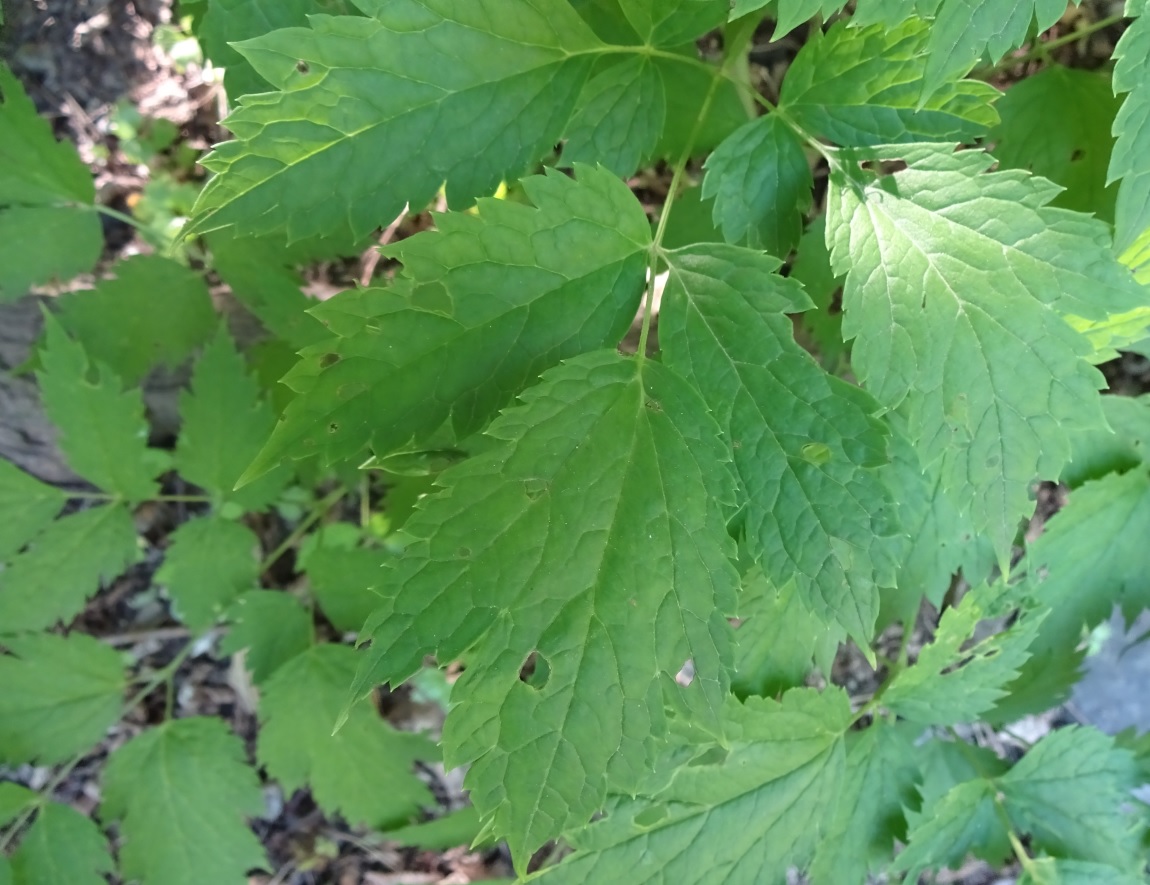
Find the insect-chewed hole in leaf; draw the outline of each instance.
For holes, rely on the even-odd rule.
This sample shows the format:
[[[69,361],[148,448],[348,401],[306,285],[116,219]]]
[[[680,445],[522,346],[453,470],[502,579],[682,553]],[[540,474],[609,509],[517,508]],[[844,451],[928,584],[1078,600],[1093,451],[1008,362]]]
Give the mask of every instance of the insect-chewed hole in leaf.
[[[295,66],[296,70],[301,74],[306,74],[310,72],[310,67],[307,62],[303,60],[298,60]]]
[[[340,424],[337,422],[330,422],[327,429],[329,433],[334,434],[338,433],[340,430]]]
[[[1085,153],[1082,149],[1078,148],[1073,151],[1070,157],[1070,162],[1074,163],[1082,161],[1085,157]]]
[[[319,364],[321,368],[328,368],[341,360],[341,355],[334,353],[327,353],[320,357]]]
[[[548,488],[548,483],[544,480],[537,478],[528,478],[523,481],[524,492],[527,498],[533,501],[537,500],[547,492]]]
[[[528,656],[520,670],[520,680],[536,690],[542,691],[546,686],[551,674],[550,667],[545,657],[533,650]]]
[[[653,806],[645,809],[635,816],[634,820],[634,824],[642,828],[648,828],[653,827],[667,817],[668,813],[665,807],[661,806]]]
[[[720,765],[727,760],[728,753],[727,749],[719,746],[715,746],[708,749],[689,761],[688,766],[692,767],[716,765]]]
[[[860,168],[870,172],[880,177],[892,175],[907,169],[907,164],[901,160],[866,160],[859,163]]]
[[[675,682],[684,687],[691,685],[695,676],[695,670],[693,660],[687,659],[682,666],[675,677]]]
[[[662,408],[661,404],[656,400],[652,399],[648,399],[645,403],[645,407],[650,410],[656,412],[661,412]]]

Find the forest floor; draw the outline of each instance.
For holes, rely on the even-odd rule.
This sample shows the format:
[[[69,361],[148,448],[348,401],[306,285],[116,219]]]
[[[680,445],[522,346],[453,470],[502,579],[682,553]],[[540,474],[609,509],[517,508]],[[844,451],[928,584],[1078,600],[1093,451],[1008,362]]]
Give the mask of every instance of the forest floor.
[[[95,176],[99,203],[131,215],[154,172],[134,151],[150,121],[169,120],[179,146],[198,153],[226,136],[218,121],[227,107],[218,80],[198,62],[172,17],[171,0],[23,0],[5,4],[6,27],[0,34],[0,55],[9,63],[59,137],[74,142]],[[408,847],[324,816],[304,790],[287,796],[270,784],[266,791],[266,815],[254,825],[278,868],[272,875],[254,876],[251,885],[409,885],[467,883],[512,875],[507,853],[501,848],[473,852],[462,846],[439,851]],[[151,584],[167,535],[183,516],[169,503],[136,515],[148,554],[142,562],[94,599],[82,618],[85,630],[133,656],[142,669],[161,669],[188,635],[167,621]],[[176,685],[177,714],[223,716],[250,745],[257,729],[251,687],[242,669],[208,648],[181,667]],[[5,394],[30,404],[27,409],[6,405],[0,417],[0,452],[48,480],[68,484],[72,477],[52,447],[50,433],[35,429],[34,391],[17,386]],[[163,698],[148,698],[62,785],[57,795],[89,814],[99,800],[99,771],[109,753],[163,714]],[[1074,702],[1018,725],[1019,732],[982,729],[970,737],[1005,754],[1017,753],[1058,723],[1104,718],[1107,704],[1084,710]],[[0,320],[0,370],[20,365],[38,333],[38,311],[32,301],[6,309]],[[356,261],[314,268],[309,278],[311,294],[321,297],[379,273],[374,249]],[[442,724],[443,708],[402,691],[384,699],[384,713],[397,728],[437,730]],[[1114,704],[1132,694],[1122,679],[1150,671],[1150,657],[1109,655],[1100,657],[1109,669],[1091,685],[1092,699],[1114,695]],[[860,698],[873,692],[879,677],[858,654],[843,653],[831,677]],[[105,263],[152,248],[127,223],[105,218]],[[1105,369],[1113,386],[1129,393],[1150,390],[1150,362],[1128,355]],[[459,775],[428,767],[424,774],[445,813],[467,804]],[[962,870],[941,875],[934,881],[970,885],[1013,883],[1016,871],[972,863]],[[1062,497],[1056,487],[1045,487],[1031,532],[1037,534]],[[153,381],[152,411],[162,424],[165,398],[172,399],[179,381]],[[289,585],[295,576],[289,556],[270,564],[272,578]],[[34,442],[18,454],[5,448],[5,423],[24,422],[9,435]],[[33,787],[44,784],[51,772],[26,766],[13,775]],[[654,203],[666,185],[657,178],[644,180],[642,196]],[[271,549],[287,534],[287,527],[272,521],[266,527]],[[1097,57],[1108,59],[1113,35],[1098,34]],[[929,636],[927,616],[911,640],[912,650]],[[424,222],[409,218],[389,235],[400,236]],[[178,213],[178,192],[168,209]],[[191,183],[203,172],[190,167]]]

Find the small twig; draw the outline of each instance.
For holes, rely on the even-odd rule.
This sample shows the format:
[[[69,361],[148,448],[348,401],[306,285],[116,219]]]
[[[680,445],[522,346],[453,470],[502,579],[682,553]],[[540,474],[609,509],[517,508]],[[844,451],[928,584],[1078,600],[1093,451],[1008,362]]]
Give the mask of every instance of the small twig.
[[[375,270],[382,256],[381,249],[389,244],[406,216],[409,208],[405,205],[404,209],[384,230],[380,237],[376,246],[369,250],[363,264],[363,269],[360,279],[360,284],[365,287],[369,285],[374,275]]]
[[[128,646],[149,641],[165,641],[189,638],[192,634],[186,627],[178,626],[128,632],[99,637],[104,643],[113,646]]]
[[[336,489],[320,500],[310,514],[302,520],[290,534],[270,553],[265,557],[260,566],[260,572],[266,571],[282,556],[292,547],[346,494],[346,489],[339,485]]]

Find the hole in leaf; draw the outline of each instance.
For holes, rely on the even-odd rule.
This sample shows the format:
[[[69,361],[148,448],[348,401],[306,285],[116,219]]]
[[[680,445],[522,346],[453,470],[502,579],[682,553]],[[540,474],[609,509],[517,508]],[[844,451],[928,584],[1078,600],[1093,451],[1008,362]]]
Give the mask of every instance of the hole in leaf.
[[[866,160],[859,163],[861,169],[871,172],[877,176],[889,176],[905,170],[908,168],[906,163],[901,160]]]
[[[710,748],[689,761],[688,766],[693,767],[715,765],[720,765],[727,760],[728,752],[724,747],[715,746]]]
[[[328,426],[328,432],[332,434],[338,433],[340,430],[340,426],[338,422],[331,422]]]
[[[645,809],[635,816],[634,821],[635,825],[644,828],[649,828],[654,826],[667,817],[668,813],[666,809],[662,806],[653,806]]]
[[[306,74],[310,72],[310,67],[307,62],[303,60],[298,60],[295,66],[297,72],[302,74]]]
[[[551,673],[549,664],[545,658],[535,650],[528,655],[520,671],[520,680],[539,692],[545,688],[549,680]]]
[[[675,682],[682,686],[690,686],[695,676],[695,670],[693,660],[689,659],[684,663],[675,677]]]
[[[662,407],[660,403],[653,399],[648,399],[645,403],[645,407],[651,411],[660,412],[662,411]]]
[[[801,453],[803,459],[815,466],[823,466],[831,460],[832,454],[830,448],[825,444],[818,442],[811,442],[802,446]]]
[[[1070,162],[1079,162],[1084,159],[1085,155],[1085,151],[1079,148],[1074,150],[1071,155]]]
[[[319,362],[320,368],[327,368],[337,363],[341,360],[341,355],[334,353],[326,353],[320,358]]]

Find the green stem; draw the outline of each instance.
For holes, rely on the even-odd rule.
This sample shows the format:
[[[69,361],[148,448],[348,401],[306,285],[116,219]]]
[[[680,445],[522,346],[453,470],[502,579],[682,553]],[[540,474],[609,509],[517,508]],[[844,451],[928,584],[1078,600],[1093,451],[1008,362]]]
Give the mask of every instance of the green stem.
[[[312,526],[322,518],[346,493],[346,489],[341,485],[320,500],[309,515],[303,519],[289,535],[270,553],[265,557],[260,566],[261,573],[267,569],[302,538]]]
[[[1069,34],[1046,41],[1039,41],[1027,52],[1020,56],[1007,57],[995,64],[975,71],[972,76],[982,79],[987,79],[1005,70],[1040,59],[1048,58],[1052,51],[1065,45],[1076,42],[1124,20],[1125,16],[1117,14],[1099,20]]]
[[[94,211],[122,222],[142,232],[146,230],[146,226],[132,216],[121,212],[110,207],[98,203],[91,206]]]
[[[681,180],[688,164],[701,127],[708,114],[718,86],[724,75],[723,68],[712,68],[712,80],[692,130],[684,146],[684,150],[674,168],[666,200],[663,205],[649,252],[649,278],[644,305],[644,312],[637,352],[639,360],[645,359],[647,354],[647,344],[653,315],[656,278],[658,272],[662,250],[661,246],[672,207],[676,199]]]
[[[69,499],[78,500],[91,500],[107,502],[114,502],[124,500],[121,495],[102,492],[66,491],[66,495]],[[148,501],[174,503],[180,502],[187,503],[211,503],[212,499],[208,496],[202,495],[157,495],[147,499]]]

